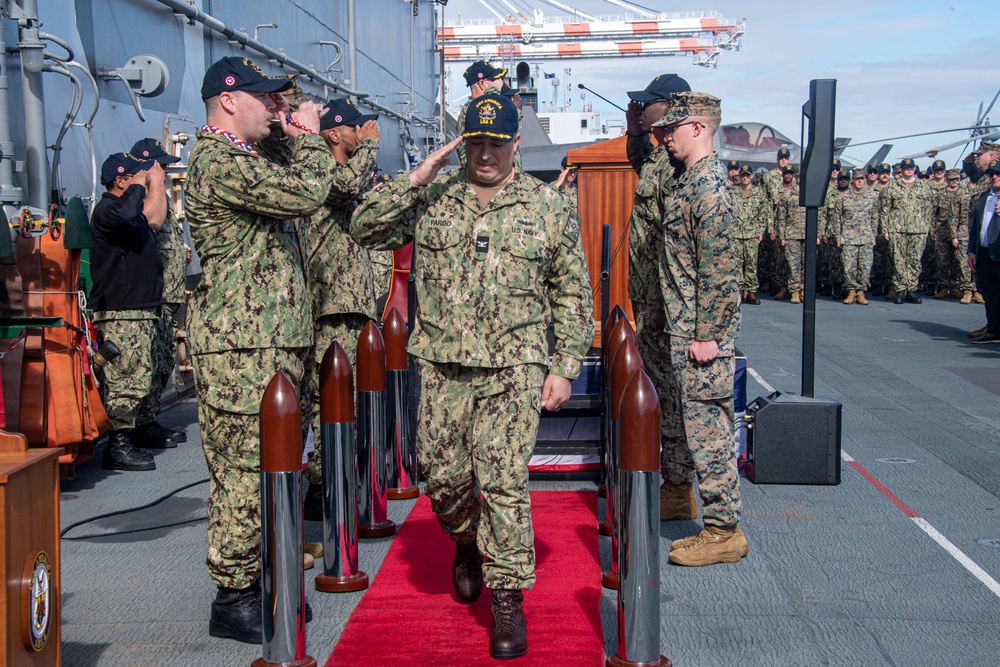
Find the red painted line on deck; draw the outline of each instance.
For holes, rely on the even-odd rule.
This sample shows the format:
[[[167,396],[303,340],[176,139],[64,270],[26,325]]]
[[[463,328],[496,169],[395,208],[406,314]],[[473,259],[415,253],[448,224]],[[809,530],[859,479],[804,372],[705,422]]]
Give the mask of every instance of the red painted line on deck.
[[[860,474],[874,487],[901,510],[904,514],[910,518],[921,518],[919,514],[917,513],[893,493],[868,471],[856,461],[851,461],[847,462]]]

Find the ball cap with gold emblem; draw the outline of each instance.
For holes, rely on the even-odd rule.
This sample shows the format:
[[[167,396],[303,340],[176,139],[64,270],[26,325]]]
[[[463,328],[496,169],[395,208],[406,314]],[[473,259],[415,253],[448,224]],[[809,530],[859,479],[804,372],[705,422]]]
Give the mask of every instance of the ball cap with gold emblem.
[[[137,157],[142,160],[154,160],[162,165],[172,164],[178,162],[181,158],[167,153],[161,142],[152,138],[145,138],[135,143],[129,152],[132,155]]]
[[[378,114],[362,114],[350,99],[336,99],[329,102],[325,105],[328,111],[320,120],[320,132],[342,126],[359,126],[369,121],[378,120]]]
[[[517,133],[519,125],[517,108],[511,100],[503,96],[495,94],[488,94],[476,99],[471,103],[466,113],[464,131],[461,135],[466,138],[482,136],[506,142],[512,141]]]
[[[463,76],[468,86],[472,86],[481,80],[488,80],[493,81],[501,78],[505,76],[508,71],[504,68],[498,68],[494,67],[485,61],[477,61],[464,71]]]
[[[692,116],[699,117],[721,117],[721,100],[707,93],[699,92],[678,93],[672,98],[671,103],[663,117],[651,126],[656,127],[664,127],[672,125]]]
[[[1000,175],[1000,159],[994,159],[989,165],[986,170],[986,174],[996,175]]]
[[[222,93],[238,90],[253,92],[275,93],[290,89],[294,85],[292,81],[286,78],[276,79],[269,78],[254,62],[247,58],[233,57],[225,57],[210,66],[205,73],[201,91],[202,99],[206,100]]]

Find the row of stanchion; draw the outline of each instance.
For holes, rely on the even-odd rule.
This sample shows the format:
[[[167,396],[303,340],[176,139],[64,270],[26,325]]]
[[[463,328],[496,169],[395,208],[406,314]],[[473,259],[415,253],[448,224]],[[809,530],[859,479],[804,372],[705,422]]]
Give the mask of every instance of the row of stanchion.
[[[602,358],[604,371],[602,392],[601,477],[605,491],[605,517],[599,521],[599,534],[611,537],[611,565],[601,576],[603,587],[617,590],[617,652],[606,660],[607,667],[669,667],[672,663],[660,654],[659,559],[660,412],[658,395],[646,372],[637,348],[636,336],[622,308],[617,305],[606,319],[602,331]]]
[[[409,387],[406,324],[394,308],[385,319],[382,333],[373,321],[365,325],[358,340],[356,381],[346,352],[338,342],[332,343],[323,356],[320,372],[320,450],[323,480],[323,572],[316,577],[316,589],[322,592],[347,592],[367,589],[370,580],[358,565],[358,538],[384,537],[396,533],[396,524],[387,518],[387,499],[409,499],[419,497],[415,449],[409,426]],[[252,667],[315,667],[317,661],[306,655],[305,596],[303,561],[304,525],[303,517],[301,412],[294,386],[282,372],[275,373],[262,398],[260,411],[263,655]]]

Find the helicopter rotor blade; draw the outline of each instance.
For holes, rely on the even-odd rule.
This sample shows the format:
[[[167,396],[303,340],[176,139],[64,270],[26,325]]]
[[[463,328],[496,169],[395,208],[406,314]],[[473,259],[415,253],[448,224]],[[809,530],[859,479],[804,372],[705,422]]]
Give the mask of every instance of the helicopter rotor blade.
[[[909,158],[934,157],[939,153],[964,144],[967,145],[972,142],[972,139],[966,138],[939,146],[917,153],[905,156],[901,159]],[[1000,131],[995,131],[978,136],[974,139],[989,141],[1000,136]]]
[[[990,112],[1000,96],[1000,90],[999,88],[991,102],[984,112],[981,113],[977,121],[977,126],[981,125]]]

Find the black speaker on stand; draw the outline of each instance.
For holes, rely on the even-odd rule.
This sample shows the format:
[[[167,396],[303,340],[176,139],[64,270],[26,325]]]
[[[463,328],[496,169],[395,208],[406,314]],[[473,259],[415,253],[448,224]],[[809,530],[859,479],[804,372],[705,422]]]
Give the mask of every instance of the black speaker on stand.
[[[748,405],[745,418],[747,422],[747,459],[744,469],[747,479],[756,484],[796,484],[835,485],[841,482],[841,430],[842,404],[831,399],[798,396],[777,391],[766,397],[759,397]]]

